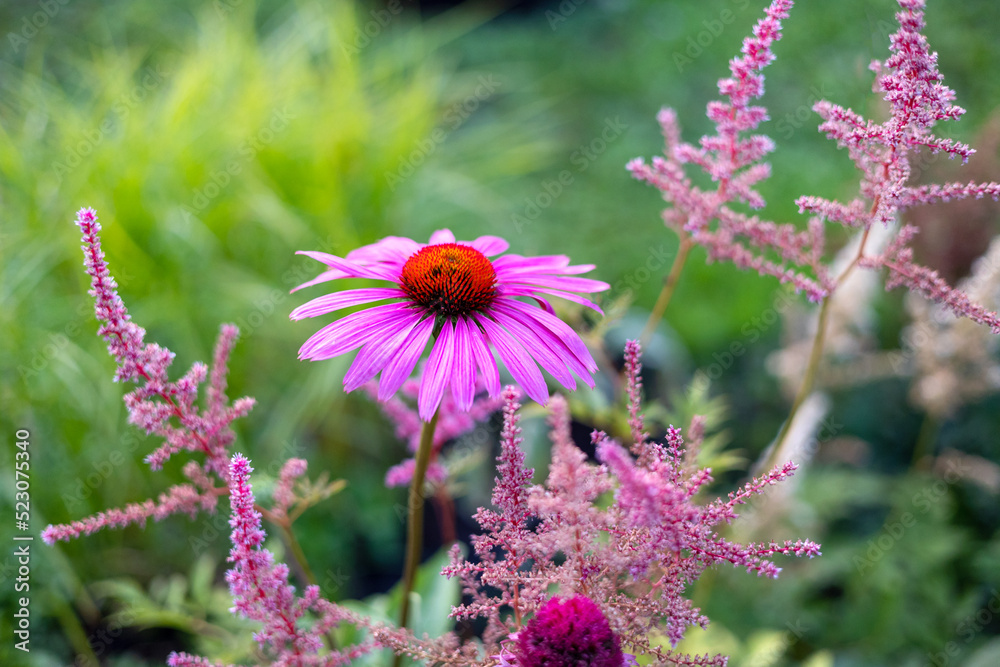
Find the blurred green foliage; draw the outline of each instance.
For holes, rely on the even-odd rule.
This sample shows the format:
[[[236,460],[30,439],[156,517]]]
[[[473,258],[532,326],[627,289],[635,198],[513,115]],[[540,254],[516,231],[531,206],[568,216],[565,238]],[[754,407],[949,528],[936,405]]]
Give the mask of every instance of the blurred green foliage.
[[[175,374],[208,357],[219,323],[236,322],[244,332],[233,357],[230,394],[256,396],[259,407],[238,425],[238,448],[254,460],[264,482],[289,455],[309,458],[311,478],[326,469],[348,489],[306,513],[295,526],[325,593],[340,600],[391,589],[401,565],[400,491],[385,491],[381,476],[405,451],[374,405],[339,388],[348,359],[305,365],[294,354],[317,323],[287,321],[290,309],[319,292],[287,293],[320,269],[294,252],[308,248],[340,254],[390,233],[422,238],[447,225],[461,238],[498,233],[523,255],[565,252],[614,286],[604,304],[630,297],[620,336],[637,334],[677,245],[660,223],[657,193],[628,179],[624,163],[661,150],[655,112],[664,104],[677,109],[688,141],[710,130],[703,110],[762,5],[741,0],[563,2],[501,14],[495,5],[471,3],[425,20],[406,2],[402,14],[351,3],[217,1],[158,4],[82,0],[68,3],[8,3],[0,7],[0,335],[4,434],[31,430],[33,530],[156,495],[180,477],[179,464],[153,475],[140,459],[157,444],[130,429],[92,313],[72,214],[83,205],[96,207],[104,225],[104,247],[124,300],[148,337],[178,353]],[[922,418],[907,405],[905,381],[895,381],[834,397],[840,435],[871,443],[873,466],[816,465],[798,480],[785,531],[824,542],[823,558],[791,565],[778,582],[752,580],[741,572],[718,571],[693,590],[714,624],[691,645],[735,654],[733,665],[923,665],[955,643],[947,664],[975,664],[996,654],[1000,617],[984,617],[1000,584],[997,498],[964,478],[944,485],[924,472],[907,472]],[[184,647],[237,656],[245,626],[226,615],[219,579],[228,542],[225,514],[99,534],[52,549],[33,544],[33,665],[66,665],[77,655],[117,665],[160,664],[168,649]],[[820,96],[877,115],[867,63],[884,56],[894,4],[851,0],[795,7],[767,76],[768,132],[779,144],[764,192],[772,219],[798,220],[793,201],[798,194],[849,197],[858,179],[844,153],[817,134],[810,106]],[[705,261],[694,252],[668,312],[668,328],[646,356],[649,397],[680,396],[693,368],[709,366],[775,298],[776,283]],[[1000,101],[995,3],[976,0],[962,3],[930,2],[927,33],[947,81],[970,114],[941,133],[970,141]],[[766,355],[780,345],[780,327],[772,326],[711,387],[729,398],[727,449],[712,452],[726,469],[756,456],[776,432],[788,406],[765,369]],[[989,399],[940,426],[937,443],[1000,462],[998,402]],[[868,568],[858,563],[906,511],[916,518]],[[616,399],[607,383],[577,400],[582,412],[600,416]],[[881,328],[897,334],[901,316],[897,294],[880,302]],[[3,609],[14,608],[10,550],[0,559]],[[0,620],[0,664],[15,662],[7,613]],[[545,463],[541,417],[527,423],[538,466]],[[14,482],[4,473],[0,506],[9,518]],[[913,501],[922,491],[943,488],[925,513]],[[458,506],[467,514],[484,498],[473,493]],[[111,627],[122,631],[112,643],[94,639]],[[672,412],[687,415],[696,406],[676,400]],[[14,450],[5,444],[0,459],[10,471]],[[0,522],[0,541],[10,544],[8,520]],[[713,409],[712,397],[687,394]]]

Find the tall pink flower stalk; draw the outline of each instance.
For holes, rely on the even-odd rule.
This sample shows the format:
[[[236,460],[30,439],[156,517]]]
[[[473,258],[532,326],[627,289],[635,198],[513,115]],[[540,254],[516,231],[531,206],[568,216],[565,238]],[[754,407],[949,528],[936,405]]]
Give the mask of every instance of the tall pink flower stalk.
[[[592,464],[570,438],[568,406],[562,397],[553,397],[550,408],[552,459],[545,485],[532,484],[533,471],[525,467],[518,419],[518,395],[513,388],[505,390],[504,427],[493,495],[494,509],[481,508],[475,516],[483,532],[472,539],[475,557],[467,560],[456,546],[444,574],[461,580],[466,600],[452,610],[457,620],[485,619],[484,650],[493,660],[470,657],[468,647],[417,638],[401,631],[378,630],[376,640],[432,664],[534,666],[545,651],[532,639],[521,645],[522,632],[531,627],[530,638],[546,632],[531,620],[550,607],[554,595],[562,599],[585,598],[592,637],[567,640],[566,646],[589,653],[602,665],[613,659],[623,665],[634,655],[652,656],[657,664],[694,665],[725,665],[725,656],[690,656],[660,645],[655,636],[664,636],[675,647],[690,626],[707,626],[708,620],[685,595],[686,589],[710,566],[727,563],[761,576],[776,577],[781,570],[772,559],[777,555],[819,556],[820,545],[807,540],[737,544],[719,535],[720,527],[736,519],[739,506],[794,473],[794,463],[782,464],[722,499],[703,504],[695,499],[711,478],[710,470],[694,469],[686,460],[680,429],[671,428],[665,443],[652,442],[642,431],[639,398],[639,345],[631,341],[626,353],[631,415],[636,439],[628,448],[598,432],[593,433],[600,465]],[[612,490],[615,498],[610,505],[599,499]],[[604,636],[603,616],[614,639]]]
[[[351,612],[320,597],[319,586],[308,586],[302,597],[296,596],[294,587],[288,583],[289,569],[284,563],[276,563],[272,553],[263,547],[266,535],[261,526],[261,514],[254,509],[255,501],[250,481],[251,463],[240,453],[232,457],[229,476],[229,492],[232,515],[230,520],[232,545],[229,560],[234,566],[225,574],[234,603],[231,611],[240,616],[259,622],[262,628],[253,635],[271,661],[271,667],[335,667],[347,664],[372,649],[369,643],[342,650],[325,650],[324,635],[342,622],[361,622]],[[169,657],[167,663],[170,667],[209,667],[214,664],[200,657],[174,652]]]
[[[170,382],[167,371],[175,355],[157,344],[144,342],[145,331],[133,322],[117,291],[117,283],[110,273],[100,241],[101,227],[94,209],[84,208],[77,213],[76,224],[81,228],[86,271],[91,278],[90,295],[95,298],[95,313],[101,325],[97,332],[108,342],[108,350],[118,365],[114,380],[141,384],[124,398],[131,423],[165,439],[165,443],[145,458],[153,469],[158,469],[174,454],[183,450],[204,455],[204,463],[188,462],[182,470],[191,483],[173,486],[156,500],[130,504],[121,509],[111,509],[69,524],[48,526],[41,535],[47,543],[75,538],[105,528],[120,528],[130,524],[143,524],[149,519],[160,520],[174,513],[186,513],[193,516],[200,511],[214,512],[219,496],[226,494],[225,486],[216,487],[213,476],[224,482],[228,475],[227,449],[236,437],[230,426],[233,420],[246,415],[254,406],[254,399],[247,397],[238,399],[230,405],[225,393],[228,359],[239,331],[234,325],[223,325],[217,342],[211,372],[203,363],[197,363],[179,380]],[[196,405],[199,387],[207,378],[208,384],[206,406],[200,411]]]
[[[1000,318],[948,285],[934,270],[916,264],[908,244],[918,229],[905,224],[883,252],[866,254],[867,231],[875,224],[895,224],[901,212],[918,205],[969,197],[1000,197],[1000,185],[992,183],[911,184],[910,156],[917,150],[942,151],[965,160],[974,152],[967,145],[935,136],[931,130],[938,121],[958,119],[965,111],[951,103],[955,93],[943,83],[937,68],[937,54],[930,52],[922,31],[924,0],[899,0],[899,30],[890,38],[892,55],[885,63],[873,62],[871,67],[877,74],[875,88],[889,104],[891,115],[884,123],[875,123],[848,109],[824,100],[813,107],[824,120],[819,129],[846,149],[862,174],[858,197],[846,203],[806,195],[796,200],[801,212],[813,215],[803,230],[792,224],[779,224],[733,209],[733,203],[760,209],[766,203],[753,186],[770,175],[770,167],[762,158],[775,147],[769,137],[752,133],[767,117],[766,108],[749,104],[764,93],[762,68],[775,58],[770,46],[780,37],[780,25],[793,4],[791,0],[774,0],[743,45],[742,56],[730,62],[731,77],[719,80],[719,89],[725,100],[708,103],[707,115],[716,125],[717,135],[703,137],[697,147],[682,141],[675,111],[665,108],[658,116],[666,141],[665,155],[649,164],[638,158],[627,165],[635,177],[656,186],[671,205],[663,214],[665,223],[679,234],[683,243],[704,245],[710,261],[724,260],[790,284],[816,302],[825,301],[855,266],[888,270],[887,288],[905,286],[1000,333]],[[831,275],[826,254],[826,221],[860,229],[864,235],[857,258],[839,275]],[[684,171],[687,164],[699,166],[717,185],[712,191],[695,187]]]

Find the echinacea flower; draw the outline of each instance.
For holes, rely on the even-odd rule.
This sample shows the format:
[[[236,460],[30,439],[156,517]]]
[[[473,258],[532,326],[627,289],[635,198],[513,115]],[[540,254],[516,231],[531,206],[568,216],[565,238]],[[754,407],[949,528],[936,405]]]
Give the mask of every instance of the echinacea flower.
[[[348,315],[320,329],[300,348],[299,359],[328,359],[361,348],[344,378],[345,391],[356,390],[381,372],[377,398],[387,401],[411,375],[429,340],[434,339],[418,394],[418,411],[422,420],[431,421],[449,384],[458,409],[467,410],[472,406],[478,371],[490,397],[500,395],[499,369],[490,347],[494,348],[511,374],[531,398],[544,405],[549,395],[539,365],[570,390],[577,388],[574,374],[591,388],[597,366],[580,337],[558,317],[544,295],[557,296],[600,311],[594,303],[579,295],[607,290],[609,284],[576,276],[594,269],[593,265],[569,266],[569,258],[563,255],[528,257],[504,253],[510,244],[496,236],[482,236],[471,242],[457,242],[450,230],[437,230],[425,245],[407,238],[389,237],[352,251],[343,258],[321,252],[299,251],[327,265],[329,269],[296,289],[340,278],[354,277],[390,281],[393,287],[355,289],[323,295],[295,309],[290,316],[293,320],[324,315],[347,307],[391,300]],[[525,302],[518,297],[531,297],[538,305]]]
[[[627,660],[620,647],[620,640],[611,629],[607,619],[597,604],[587,597],[578,595],[568,599],[551,598],[537,613],[524,629],[517,633],[517,664],[521,667],[623,667]]]

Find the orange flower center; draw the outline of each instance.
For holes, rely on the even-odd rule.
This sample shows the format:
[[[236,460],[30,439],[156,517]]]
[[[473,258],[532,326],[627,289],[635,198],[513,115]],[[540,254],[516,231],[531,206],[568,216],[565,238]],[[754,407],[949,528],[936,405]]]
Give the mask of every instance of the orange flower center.
[[[443,316],[460,315],[483,310],[492,303],[496,293],[496,273],[489,259],[480,252],[470,246],[448,243],[427,246],[412,255],[403,266],[400,279],[401,287],[413,301]]]

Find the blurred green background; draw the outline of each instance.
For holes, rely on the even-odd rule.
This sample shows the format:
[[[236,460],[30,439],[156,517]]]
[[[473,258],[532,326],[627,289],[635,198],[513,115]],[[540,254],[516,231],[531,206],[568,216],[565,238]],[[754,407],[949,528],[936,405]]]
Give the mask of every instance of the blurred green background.
[[[73,215],[80,206],[95,206],[102,220],[105,252],[133,318],[159,343],[176,352],[175,376],[209,356],[220,323],[236,322],[243,331],[231,365],[230,396],[254,395],[259,406],[237,425],[237,445],[262,470],[293,455],[308,458],[312,478],[324,470],[348,481],[347,489],[307,513],[295,527],[326,594],[344,600],[389,590],[400,570],[403,527],[393,509],[405,496],[382,486],[383,474],[405,454],[379,410],[362,395],[343,395],[340,380],[350,358],[314,364],[298,363],[295,350],[319,323],[288,321],[287,312],[323,289],[288,295],[288,289],[316,275],[319,265],[293,253],[308,248],[340,254],[391,233],[423,239],[445,226],[462,238],[500,234],[521,254],[565,253],[614,286],[602,303],[624,317],[606,337],[613,357],[626,335],[636,336],[666,274],[645,271],[648,260],[671,261],[677,244],[659,220],[660,196],[627,176],[626,161],[662,150],[655,114],[665,104],[677,109],[687,141],[710,130],[703,108],[764,3],[745,1],[568,0],[530,5],[472,1],[453,8],[394,0],[386,5],[230,0],[148,3],[51,0],[0,5],[0,345],[3,351],[0,543],[12,545],[14,432],[31,430],[33,529],[156,496],[181,477],[179,463],[152,474],[140,459],[157,445],[128,426],[112,364],[96,332]],[[822,458],[801,475],[768,537],[811,537],[825,545],[822,559],[788,565],[777,583],[726,570],[709,575],[691,592],[714,621],[707,633],[690,633],[690,648],[730,653],[735,666],[1000,665],[1000,516],[995,489],[964,477],[945,479],[910,464],[922,428],[934,454],[949,449],[977,457],[971,465],[993,475],[1000,460],[1000,401],[994,394],[935,424],[907,401],[908,380],[897,377],[833,392],[831,450],[862,442],[867,456]],[[51,549],[35,541],[32,574],[33,651],[28,657],[12,650],[13,546],[0,554],[0,664],[160,665],[170,649],[202,650],[235,661],[249,640],[249,627],[230,618],[222,576],[227,548],[225,516],[171,519],[145,528],[105,532]],[[819,135],[810,106],[821,96],[876,116],[868,62],[885,56],[895,3],[851,0],[796,6],[766,76],[774,175],[763,187],[772,220],[799,220],[792,200],[800,194],[850,198],[858,178],[845,154]],[[649,399],[676,409],[669,397],[690,383],[694,369],[709,367],[775,299],[777,283],[705,261],[696,250],[647,358]],[[930,3],[927,34],[967,116],[940,133],[971,142],[981,135],[1000,100],[995,2]],[[710,394],[728,399],[727,452],[745,460],[716,484],[722,494],[739,481],[778,429],[789,404],[766,367],[767,356],[782,345],[782,326],[771,326],[713,382]],[[877,298],[877,338],[885,349],[897,349],[905,315],[898,292]],[[592,424],[613,400],[605,384],[576,402],[581,421]],[[528,420],[532,461],[544,467],[546,439],[537,414]],[[917,519],[896,538],[893,526],[908,511]],[[484,497],[471,493],[458,506],[467,515]],[[573,182],[554,186],[563,171]]]

